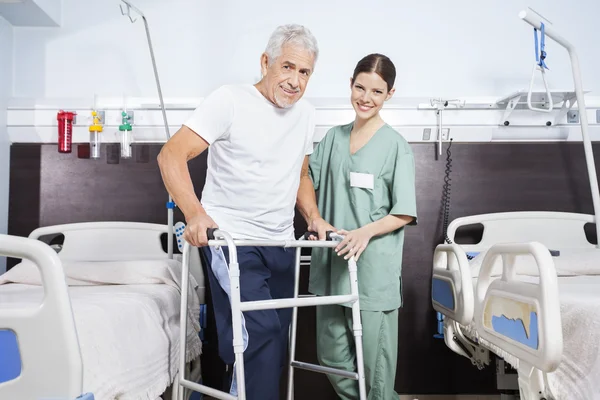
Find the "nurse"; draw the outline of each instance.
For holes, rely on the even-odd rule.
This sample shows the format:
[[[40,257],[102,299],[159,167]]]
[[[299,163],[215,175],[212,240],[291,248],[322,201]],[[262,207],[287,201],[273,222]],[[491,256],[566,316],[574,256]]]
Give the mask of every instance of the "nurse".
[[[398,348],[398,310],[402,305],[402,262],[405,226],[416,224],[415,163],[411,148],[404,137],[382,119],[380,112],[384,104],[394,94],[395,67],[389,58],[380,54],[370,54],[358,62],[351,80],[351,102],[355,112],[355,120],[345,125],[333,127],[316,147],[310,159],[309,172],[315,189],[317,206],[322,219],[336,228],[345,238],[335,250],[337,255],[330,250],[316,248],[312,250],[309,291],[319,296],[350,294],[347,260],[354,255],[358,266],[358,280],[362,323],[366,382],[369,399],[388,400],[399,399],[394,389]],[[321,365],[356,371],[354,343],[350,307],[332,305],[317,307],[317,332],[318,358]],[[339,397],[343,399],[358,399],[358,385],[356,381],[336,376],[328,376]],[[327,224],[317,224],[322,231]]]

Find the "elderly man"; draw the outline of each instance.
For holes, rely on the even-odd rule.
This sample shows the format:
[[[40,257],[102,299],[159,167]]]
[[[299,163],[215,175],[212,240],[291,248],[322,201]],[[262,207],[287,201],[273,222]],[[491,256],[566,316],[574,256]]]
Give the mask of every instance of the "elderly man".
[[[225,85],[211,93],[175,135],[164,146],[158,159],[165,186],[184,215],[187,223],[184,238],[190,244],[199,247],[207,244],[206,228],[219,228],[241,239],[276,240],[294,239],[294,208],[299,188],[313,187],[308,174],[308,156],[313,152],[314,108],[302,98],[318,57],[317,42],[308,29],[297,25],[284,25],[275,30],[260,61],[262,78],[256,85]],[[285,360],[291,309],[248,312],[244,314],[244,353],[246,392],[248,400],[277,400],[281,370]],[[238,248],[241,300],[250,301],[292,297],[294,278],[294,252],[282,248],[266,247]],[[219,355],[228,366],[234,363],[229,285],[226,264],[228,252],[203,246],[201,252],[209,264],[208,275],[219,341]],[[200,202],[197,197],[190,178],[187,162],[209,148],[207,176]],[[312,215],[319,215],[316,209],[300,207],[312,230],[323,232],[329,227],[321,218],[311,220]],[[236,394],[235,375],[230,392]]]

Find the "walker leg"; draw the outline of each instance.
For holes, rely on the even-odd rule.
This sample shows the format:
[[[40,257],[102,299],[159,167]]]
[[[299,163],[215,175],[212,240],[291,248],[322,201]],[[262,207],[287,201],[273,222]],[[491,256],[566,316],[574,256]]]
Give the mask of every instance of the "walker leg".
[[[178,371],[173,384],[171,391],[171,399],[174,400],[182,400],[182,397],[180,397],[179,391],[184,389],[183,388],[179,383],[180,379],[180,375]]]
[[[244,349],[244,343],[242,329],[242,315],[240,305],[241,301],[240,286],[240,274],[239,265],[237,259],[237,251],[235,247],[229,246],[230,261],[229,269],[231,289],[231,299],[233,338],[233,344],[235,357],[234,372],[236,377],[237,397],[240,400],[246,400],[244,361],[243,355]]]
[[[292,319],[290,329],[290,343],[289,358],[290,362],[288,366],[288,379],[287,400],[294,400],[294,368],[291,364],[295,359],[296,330],[297,316],[298,308],[293,306]],[[297,298],[299,294],[300,262],[301,258],[301,248],[297,248],[296,251],[294,286],[294,298]]]
[[[367,400],[365,377],[363,352],[362,331],[362,326],[360,309],[357,273],[357,265],[354,257],[351,257],[348,263],[351,291],[352,294],[357,296],[357,300],[353,303],[352,308],[353,329],[355,341],[356,355],[357,371],[358,375],[359,395],[360,400]]]
[[[185,370],[187,335],[188,298],[189,276],[189,268],[190,248],[189,245],[183,255],[182,266],[181,294],[180,311],[180,351],[179,370],[176,379],[176,386],[178,386],[176,396],[176,400],[183,400],[184,387],[180,387],[180,381],[185,380]]]

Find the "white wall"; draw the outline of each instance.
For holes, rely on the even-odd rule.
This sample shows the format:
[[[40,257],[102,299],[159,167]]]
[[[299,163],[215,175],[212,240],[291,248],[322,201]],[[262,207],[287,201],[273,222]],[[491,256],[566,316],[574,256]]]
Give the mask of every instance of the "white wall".
[[[60,25],[61,19],[62,0],[34,0],[37,5],[42,11],[46,13],[47,17],[57,25]]]
[[[59,26],[60,20],[61,0],[8,0],[8,2],[0,2],[0,15],[13,26],[46,27],[54,27]]]
[[[572,7],[559,0],[510,0],[490,2],[471,0],[409,2],[394,0],[381,0],[370,3],[354,0],[308,0],[287,5],[269,0],[220,0],[134,0],[134,4],[145,12],[149,20],[165,97],[201,97],[223,83],[253,82],[259,75],[259,57],[270,33],[278,24],[293,22],[306,24],[317,35],[322,53],[314,76],[309,85],[307,97],[347,97],[348,80],[358,59],[370,52],[381,52],[390,56],[398,68],[397,95],[411,97],[434,96],[503,96],[528,85],[534,54],[533,29],[518,18],[518,11],[530,6],[546,16],[560,32],[578,47],[585,88],[600,95],[600,85],[597,18],[600,13],[600,3],[596,0],[579,0]],[[62,0],[62,28],[15,28],[15,68],[14,97],[62,97],[93,98],[94,93],[101,96],[157,96],[142,20],[132,25],[120,12],[118,0],[89,1]],[[570,64],[565,51],[549,39],[547,45],[550,86],[555,89],[572,88]]]
[[[9,170],[9,166],[10,146],[6,127],[7,123],[6,119],[7,115],[6,110],[9,97],[12,95],[13,59],[13,28],[7,21],[0,17],[0,120],[0,233],[7,233],[8,213]],[[4,273],[6,266],[6,259],[0,256],[0,273]]]

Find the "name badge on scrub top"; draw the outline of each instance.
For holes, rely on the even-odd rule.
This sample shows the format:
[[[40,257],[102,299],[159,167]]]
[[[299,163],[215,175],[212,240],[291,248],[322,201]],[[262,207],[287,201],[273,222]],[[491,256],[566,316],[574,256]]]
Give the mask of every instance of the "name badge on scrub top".
[[[359,173],[355,172],[350,172],[350,187],[356,187],[368,189],[374,189],[374,174]]]

